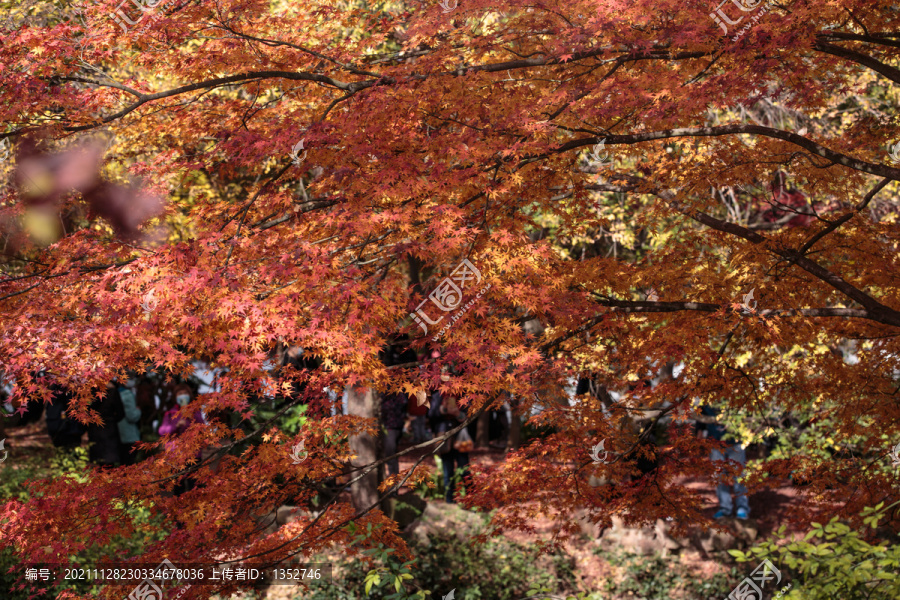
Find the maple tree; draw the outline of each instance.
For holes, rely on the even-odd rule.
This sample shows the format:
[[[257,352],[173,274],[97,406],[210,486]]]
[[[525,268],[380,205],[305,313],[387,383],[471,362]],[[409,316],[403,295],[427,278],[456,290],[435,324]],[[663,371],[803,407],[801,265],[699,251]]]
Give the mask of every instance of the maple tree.
[[[321,362],[319,369],[276,372],[276,386],[321,412],[293,436],[266,422],[251,430],[193,425],[160,456],[137,465],[93,472],[87,481],[43,481],[40,498],[3,507],[1,539],[27,561],[52,562],[136,529],[126,507],[142,505],[181,524],[147,551],[143,561],[210,562],[223,556],[275,560],[354,540],[349,524],[378,532],[367,542],[405,549],[394,524],[375,508],[336,500],[322,513],[261,536],[254,517],[287,502],[305,506],[323,481],[348,472],[352,452],[347,440],[375,432],[375,421],[356,415],[331,415],[323,388],[410,392],[439,389],[458,395],[472,418],[512,396],[519,412],[554,430],[479,474],[468,503],[497,511],[496,528],[527,528],[530,514],[558,516],[561,538],[575,530],[576,507],[603,525],[616,513],[635,523],[671,515],[679,525],[706,521],[697,493],[683,485],[687,476],[714,480],[710,440],[699,440],[685,424],[700,402],[724,405],[727,421],[746,443],[776,434],[785,450],[749,471],[752,491],[794,474],[808,482],[798,524],[824,514],[849,518],[896,495],[896,474],[885,454],[899,439],[898,169],[889,152],[900,134],[896,116],[900,14],[881,0],[774,4],[746,30],[757,3],[731,3],[721,27],[708,3],[487,2],[271,2],[228,0],[127,5],[124,23],[114,0],[73,5],[61,2],[2,3],[6,24],[0,42],[0,138],[13,143],[0,208],[4,246],[0,287],[0,366],[17,399],[51,397],[44,369],[77,394],[71,412],[86,423],[99,421],[88,405],[110,380],[144,368],[184,376],[197,355],[226,370],[220,392],[202,396],[203,410],[255,415],[267,379],[264,362],[277,345],[299,345]],[[412,319],[420,305],[433,322],[440,312],[424,300],[466,259],[478,272],[479,285],[462,287],[466,314],[431,326]],[[378,352],[404,332],[423,356],[423,369],[387,368]],[[593,391],[570,406],[560,399],[570,377],[590,378]],[[785,413],[821,426],[804,435],[771,427]],[[653,448],[641,415],[668,422],[666,444]],[[676,361],[684,368],[652,389],[634,385]],[[421,464],[380,487],[423,482],[428,470]],[[198,486],[177,498],[160,494],[188,474]],[[217,470],[195,456],[213,443],[223,443]],[[598,465],[588,453],[601,439],[616,460]],[[300,466],[291,462],[291,448],[302,439],[309,456]],[[653,454],[659,466],[638,478],[635,464]],[[349,469],[353,477],[369,474],[378,462]],[[590,476],[605,476],[614,485],[591,487]],[[456,376],[442,382],[441,367],[453,364]],[[625,391],[614,404],[608,390]]]

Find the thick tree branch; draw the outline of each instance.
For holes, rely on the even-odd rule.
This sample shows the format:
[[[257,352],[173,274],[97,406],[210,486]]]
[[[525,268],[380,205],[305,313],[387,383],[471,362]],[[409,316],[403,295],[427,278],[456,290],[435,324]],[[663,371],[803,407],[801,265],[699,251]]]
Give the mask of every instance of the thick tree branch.
[[[829,149],[803,136],[790,132],[765,126],[745,124],[735,124],[722,126],[706,127],[680,128],[626,135],[607,135],[569,141],[556,148],[554,153],[560,153],[597,144],[603,139],[606,145],[632,144],[681,137],[714,137],[738,134],[760,135],[789,142],[801,147],[832,162],[859,171],[894,180],[900,180],[900,169],[881,164],[877,164],[853,158],[841,153]],[[528,161],[547,156],[524,158]]]
[[[867,318],[884,324],[900,327],[900,312],[884,305],[831,271],[806,257],[799,251],[782,247],[772,240],[757,232],[737,224],[721,220],[686,206],[668,191],[653,189],[641,189],[646,183],[638,178],[625,175],[616,175],[620,179],[627,181],[628,185],[622,186],[612,185],[604,186],[615,191],[642,191],[655,194],[664,200],[678,212],[708,227],[746,240],[754,244],[763,244],[773,253],[798,266],[864,307],[866,311],[856,312],[845,312],[852,309],[826,309],[840,311],[830,314],[812,314],[808,316],[834,316]],[[861,201],[857,208],[863,209],[875,194],[887,184],[883,181]]]
[[[125,116],[148,102],[171,97],[194,91],[262,79],[284,79],[319,83],[339,89],[351,94],[371,87],[396,84],[400,80],[392,77],[378,77],[363,81],[347,82],[316,73],[270,70],[272,71],[254,71],[202,81],[151,94],[144,94],[114,82],[102,82],[80,77],[62,76],[51,78],[56,81],[70,81],[123,90],[138,97],[137,101],[116,113],[102,118],[100,124],[109,123]],[[538,55],[537,57],[484,65],[468,65],[447,71],[428,75],[418,74],[411,75],[409,79],[424,80],[435,76],[458,75],[471,72],[503,72],[508,70],[551,65],[566,64],[587,58],[591,58],[609,52],[611,48],[599,48],[588,51],[575,53],[566,60]],[[647,51],[628,53],[626,61],[651,60],[682,60],[707,56],[708,52],[684,52],[674,53],[667,50],[655,49]],[[66,131],[80,131],[95,128],[95,124],[79,126],[67,127]],[[349,69],[355,73],[369,73]],[[15,135],[15,131],[6,135]],[[7,136],[0,134],[0,139]]]
[[[900,38],[900,34],[894,33],[872,33],[868,35],[833,31],[827,31],[817,35],[818,40],[838,40],[857,41],[894,47],[900,48],[900,39],[893,38]]]
[[[691,311],[706,312],[715,312],[723,308],[722,304],[687,302],[661,302],[610,300],[597,300],[596,303],[603,306],[611,307],[611,312],[636,313],[649,313]],[[839,317],[870,318],[869,314],[864,310],[844,308],[829,308],[781,309],[754,310],[753,314],[763,317],[794,317],[798,316],[807,317]]]
[[[900,70],[885,64],[868,55],[832,44],[819,39],[816,43],[814,47],[818,51],[851,61],[873,70],[896,83],[900,83]]]
[[[728,223],[701,212],[688,209],[673,199],[670,203],[678,210],[687,216],[709,227],[747,240],[755,244],[764,243],[770,251],[794,263],[806,271],[834,288],[849,298],[857,302],[865,308],[870,319],[893,326],[900,327],[900,312],[883,305],[861,290],[849,283],[839,276],[811,260],[801,255],[797,251],[780,247],[760,234],[733,223]]]
[[[701,212],[693,210],[685,206],[670,194],[664,191],[659,193],[660,197],[667,200],[675,210],[710,228],[742,238],[755,244],[765,244],[770,251],[792,262],[864,307],[869,319],[900,328],[900,312],[882,304],[861,290],[846,281],[838,275],[791,249],[784,248],[758,233],[736,224],[723,221]]]
[[[262,79],[285,79],[297,81],[307,81],[319,83],[346,91],[353,92],[379,84],[379,80],[371,80],[367,82],[345,82],[322,75],[313,73],[282,71],[254,71],[246,73],[202,81],[151,94],[139,94],[137,101],[118,112],[100,119],[99,123],[104,124],[120,119],[146,103],[175,96],[194,91],[208,89],[220,86],[247,82]],[[111,87],[117,89],[124,89],[120,85],[108,82],[94,81],[79,77],[57,77],[58,81],[74,81],[96,85],[100,87]],[[95,128],[95,124],[90,125],[67,127],[66,131],[80,131]],[[132,95],[135,90],[128,90]]]
[[[847,213],[828,225],[810,239],[798,250],[798,254],[802,256],[806,254],[818,241],[848,221],[854,216],[866,208],[874,196],[891,181],[888,179],[883,179],[876,187],[872,189],[854,209],[854,210]]]

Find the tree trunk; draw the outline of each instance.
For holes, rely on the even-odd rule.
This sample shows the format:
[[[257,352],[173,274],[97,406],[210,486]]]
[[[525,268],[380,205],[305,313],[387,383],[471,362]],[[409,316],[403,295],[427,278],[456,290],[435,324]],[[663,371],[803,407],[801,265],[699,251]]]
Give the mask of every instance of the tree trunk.
[[[352,505],[357,512],[363,511],[374,505],[378,500],[379,469],[374,469],[361,479],[351,485],[351,493]],[[372,389],[363,387],[355,388],[347,386],[349,414],[378,420],[379,404],[376,399],[376,395]],[[380,442],[378,438],[365,434],[350,436],[349,441],[350,449],[357,457],[350,462],[354,468],[372,464],[378,459]],[[355,479],[360,474],[356,472],[351,477]]]
[[[476,431],[475,444],[477,448],[488,448],[489,439],[490,411],[486,411],[481,414],[477,420],[477,427]]]
[[[522,421],[520,416],[517,412],[518,404],[513,397],[510,396],[509,401],[510,409],[510,419],[508,440],[507,451],[515,450],[518,449],[521,444],[522,430]]]

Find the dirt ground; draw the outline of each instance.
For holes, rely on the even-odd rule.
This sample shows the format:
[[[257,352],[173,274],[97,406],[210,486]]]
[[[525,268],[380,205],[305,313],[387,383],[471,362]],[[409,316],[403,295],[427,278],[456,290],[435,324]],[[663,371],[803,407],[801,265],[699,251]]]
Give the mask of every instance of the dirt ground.
[[[758,530],[758,538],[765,538],[783,524],[790,508],[803,501],[797,489],[787,481],[771,490],[764,490],[748,496],[751,512],[751,522]],[[567,544],[565,549],[576,561],[576,574],[582,582],[585,589],[599,589],[600,582],[609,575],[609,565],[594,552],[594,539]],[[723,569],[718,561],[702,552],[687,550],[680,554],[681,563],[696,577],[706,578]],[[538,517],[530,523],[535,529],[534,533],[514,532],[505,532],[506,538],[527,545],[539,539],[547,539],[552,535],[554,523],[551,519]],[[684,479],[683,484],[702,495],[704,502],[704,513],[711,518],[718,509],[715,491],[704,481]],[[470,464],[477,466],[498,464],[504,460],[507,451],[491,447],[486,449],[476,449],[470,453]],[[416,450],[400,458],[400,470],[411,468],[425,450]],[[788,526],[788,533],[799,533]],[[408,447],[401,443],[400,451]],[[428,500],[442,503],[442,500]]]

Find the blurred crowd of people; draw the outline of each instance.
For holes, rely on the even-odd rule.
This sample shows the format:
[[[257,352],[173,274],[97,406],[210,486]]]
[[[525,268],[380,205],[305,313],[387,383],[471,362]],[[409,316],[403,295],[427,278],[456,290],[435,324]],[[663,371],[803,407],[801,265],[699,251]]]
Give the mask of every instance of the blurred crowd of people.
[[[68,412],[72,393],[57,383],[52,385],[53,400],[46,405],[40,400],[30,400],[21,422],[37,422],[45,410],[47,432],[54,446],[69,450],[81,446],[87,433],[89,460],[102,467],[134,464],[148,457],[148,451],[138,446],[169,436],[165,450],[171,449],[173,436],[178,436],[195,423],[231,422],[228,414],[205,414],[200,402],[194,411],[181,411],[199,396],[220,390],[218,378],[222,371],[198,360],[192,377],[167,382],[153,372],[135,374],[123,381],[113,381],[91,404],[103,422],[84,426]],[[385,471],[388,476],[399,474],[399,460],[396,455],[401,446],[424,444],[457,428],[467,420],[467,413],[456,396],[436,389],[416,394],[389,392],[380,395],[380,456],[386,458]],[[477,437],[482,444],[503,448],[508,444],[512,414],[508,402],[499,410],[489,411],[479,433],[476,422],[461,428],[437,448],[447,503],[454,503],[460,482],[465,490],[471,490],[470,455]],[[745,487],[736,480],[720,483],[716,491],[720,503],[716,518],[731,516],[736,506],[738,518],[746,519],[750,511]],[[382,352],[382,360],[390,369],[425,369],[430,361],[410,348],[408,339],[400,338]],[[278,367],[310,372],[320,367],[318,361],[304,354],[301,348],[288,348],[281,356]],[[715,461],[730,460],[742,465],[746,463],[745,448],[732,441],[710,456]],[[635,465],[643,476],[658,467],[654,452],[635,453]],[[265,395],[274,410],[306,390],[306,383],[293,387],[281,396]],[[727,432],[721,425],[698,423],[698,436],[722,441]],[[572,389],[567,391],[570,401],[581,394],[597,392],[589,379],[572,380]],[[631,385],[628,392],[639,395],[658,383],[649,380]],[[457,374],[452,365],[445,365],[440,376],[444,383]],[[325,389],[333,405],[332,415],[341,410],[337,394]],[[657,431],[648,431],[643,444],[658,446]],[[344,392],[342,413],[348,414],[348,395]],[[705,406],[702,414],[714,417],[717,412]],[[307,416],[314,418],[321,412],[318,408],[307,412]],[[435,350],[429,358],[437,360],[441,355]],[[190,490],[190,479],[179,485]],[[617,401],[604,389],[611,402]],[[7,406],[7,413],[17,407]],[[199,458],[207,458],[207,450]]]
[[[207,393],[214,390],[217,371],[197,362],[193,380],[164,382],[153,373],[136,374],[127,380],[111,382],[103,394],[98,394],[89,407],[100,415],[102,423],[85,425],[71,415],[70,403],[74,397],[71,391],[54,381],[50,386],[52,398],[46,405],[39,399],[28,400],[24,415],[15,419],[21,424],[37,422],[44,413],[47,433],[54,446],[69,451],[81,446],[87,433],[89,461],[101,466],[130,465],[145,458],[146,452],[137,448],[139,442],[152,442],[165,435],[182,433],[193,422],[207,422],[209,416],[198,410],[188,419],[178,417],[179,409],[188,404],[200,393]],[[8,403],[6,412],[11,413],[19,407]]]
[[[202,401],[186,418],[180,410],[202,395],[220,390],[218,378],[222,371],[197,360],[193,376],[166,382],[157,372],[131,373],[129,379],[111,381],[106,390],[97,394],[90,406],[100,417],[103,423],[84,425],[71,414],[70,405],[74,393],[57,383],[51,383],[52,401],[46,404],[39,398],[28,400],[24,414],[13,418],[19,424],[36,423],[45,414],[47,434],[55,447],[68,451],[83,446],[86,436],[88,460],[101,467],[135,464],[147,458],[151,452],[138,446],[170,435],[167,446],[154,452],[169,450],[173,444],[172,437],[180,435],[195,423],[209,423],[220,419],[231,422],[227,415],[209,415],[202,408]],[[418,394],[386,393],[380,395],[381,456],[388,457],[396,454],[400,443],[423,444],[466,421],[467,412],[459,407],[458,398],[443,395],[437,389]],[[473,448],[474,423],[471,430],[465,427],[439,448],[447,502],[453,502],[455,485],[461,479],[467,486],[471,483],[468,475],[469,453]],[[382,357],[387,365],[411,368],[423,364],[420,357],[403,342],[386,349]],[[299,348],[287,348],[277,366],[298,371],[312,371],[319,367],[318,361],[308,356]],[[493,445],[503,447],[509,427],[506,411],[492,413],[490,432]],[[304,392],[307,386],[301,383],[278,397],[268,392],[262,400],[271,401],[270,407],[276,410],[296,394]],[[340,395],[326,389],[326,394],[334,405],[332,412],[348,413],[348,399],[345,391],[342,404]],[[390,475],[400,472],[397,457],[387,462],[386,473]],[[190,488],[190,480],[184,480],[176,493]],[[20,407],[7,403],[5,413],[13,413]],[[322,411],[317,408],[305,413],[314,419]],[[450,376],[450,369],[445,368],[441,378],[446,382]]]

